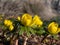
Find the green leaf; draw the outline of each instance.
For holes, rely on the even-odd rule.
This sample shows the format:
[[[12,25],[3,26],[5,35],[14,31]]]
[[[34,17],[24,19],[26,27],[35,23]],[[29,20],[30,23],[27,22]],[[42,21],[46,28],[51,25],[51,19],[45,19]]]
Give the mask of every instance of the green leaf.
[[[42,34],[46,33],[46,32],[42,26],[41,29],[40,27],[37,31],[36,29],[36,33],[39,35],[43,35]]]
[[[32,28],[36,28],[37,26],[38,25],[33,25]]]
[[[35,34],[35,30],[33,28],[29,27],[28,26],[28,31],[32,34],[34,35]]]
[[[27,34],[28,37],[31,35],[28,31]]]
[[[59,39],[57,35],[52,35],[55,40],[58,40]]]
[[[19,33],[19,35],[22,35],[24,31],[22,30],[20,30]]]
[[[2,26],[2,30],[4,31],[8,29],[6,26]]]
[[[35,30],[32,29],[30,30],[31,34],[35,35],[33,34],[35,34]]]
[[[22,26],[20,26],[19,33],[19,35],[22,35],[24,32],[24,27]]]
[[[36,32],[38,33],[36,34],[41,35],[45,33],[45,31],[44,30],[40,30]]]

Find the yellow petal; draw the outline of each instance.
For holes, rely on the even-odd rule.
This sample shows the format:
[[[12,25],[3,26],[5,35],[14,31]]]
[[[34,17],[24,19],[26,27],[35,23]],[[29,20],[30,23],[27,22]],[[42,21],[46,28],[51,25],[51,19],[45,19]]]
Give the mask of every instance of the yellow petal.
[[[26,25],[29,26],[30,26],[31,22],[31,20],[26,20]]]
[[[29,14],[23,14],[22,19],[27,18],[28,19],[32,19],[32,16]]]
[[[12,21],[10,20],[4,20],[4,24],[7,26],[8,26],[12,25]]]
[[[59,33],[60,32],[60,28],[59,27],[56,33]]]
[[[34,17],[31,25],[36,25],[40,27],[41,25],[42,27],[43,22],[41,20],[38,15],[35,15]]]
[[[8,20],[7,26],[8,25],[12,25],[12,21]]]
[[[11,32],[14,28],[14,26],[12,25],[10,25],[9,29]]]
[[[21,21],[20,20],[20,17],[18,15],[17,20]]]
[[[32,20],[32,16],[29,14],[23,14],[22,19],[21,21],[23,25],[28,26],[30,26]]]
[[[6,20],[4,20],[4,24],[7,25],[8,21]]]

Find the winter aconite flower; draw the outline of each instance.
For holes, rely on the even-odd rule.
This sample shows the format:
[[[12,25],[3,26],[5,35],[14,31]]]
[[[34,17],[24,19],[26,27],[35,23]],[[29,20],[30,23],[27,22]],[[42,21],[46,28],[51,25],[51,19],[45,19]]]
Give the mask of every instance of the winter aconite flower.
[[[58,24],[54,22],[53,22],[49,24],[48,27],[48,31],[52,34],[56,34],[58,30]]]
[[[39,27],[42,26],[43,22],[42,21],[38,15],[35,15],[33,19],[32,24],[31,26],[36,25]]]
[[[32,20],[32,16],[29,14],[23,14],[22,19],[22,24],[26,26],[30,26]]]
[[[14,28],[14,26],[12,25],[11,26],[10,24],[9,29],[11,32]]]
[[[8,26],[12,25],[12,21],[10,20],[4,20],[4,24],[7,26]]]
[[[4,25],[6,25],[11,32],[14,28],[13,24],[11,20],[4,20]]]
[[[20,17],[18,15],[17,20],[20,21]]]

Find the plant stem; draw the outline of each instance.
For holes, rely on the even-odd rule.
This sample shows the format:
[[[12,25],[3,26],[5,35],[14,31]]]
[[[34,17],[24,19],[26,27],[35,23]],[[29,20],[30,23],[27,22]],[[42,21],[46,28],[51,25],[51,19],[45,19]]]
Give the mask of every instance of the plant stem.
[[[48,35],[47,33],[43,39],[42,39],[41,43],[45,40]]]
[[[18,40],[17,38],[16,43],[15,45],[18,45]]]
[[[14,40],[11,40],[10,45],[18,45],[18,39]]]
[[[25,40],[23,45],[26,45],[27,43],[28,37],[25,37]]]

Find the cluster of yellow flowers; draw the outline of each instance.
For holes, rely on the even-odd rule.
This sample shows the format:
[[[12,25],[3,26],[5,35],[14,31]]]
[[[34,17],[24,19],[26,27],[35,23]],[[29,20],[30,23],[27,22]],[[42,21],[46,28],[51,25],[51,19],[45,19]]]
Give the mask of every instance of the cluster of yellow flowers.
[[[32,26],[36,25],[40,27],[41,25],[42,27],[43,22],[41,20],[38,15],[36,15],[32,18],[33,17],[29,14],[23,14],[21,21],[23,25],[28,26]]]
[[[23,14],[22,17],[22,19],[19,15],[17,18],[18,21],[21,21],[22,24],[26,26],[31,26],[31,27],[35,25],[39,26],[38,27],[42,26],[43,22],[41,21],[40,17],[36,15],[33,17],[29,14]],[[4,20],[4,24],[8,27],[9,27],[9,29],[10,31],[14,29],[14,28],[13,24],[11,20]]]
[[[33,17],[29,14],[23,14],[22,17],[21,21],[23,25],[27,26],[31,26],[38,25],[36,26],[41,27],[43,24],[43,22],[38,15],[36,15],[32,18]],[[48,32],[52,34],[58,34],[60,32],[60,28],[58,28],[58,24],[55,22],[53,22],[49,24],[48,27]],[[20,17],[16,18],[19,20],[20,20]]]
[[[4,24],[8,27],[9,27],[9,29],[11,32],[14,28],[13,24],[11,20],[6,20],[8,19],[4,20]]]
[[[43,21],[41,19],[38,15],[36,15],[33,17],[29,14],[23,14],[22,17],[18,16],[17,19],[18,21],[22,21],[21,22],[24,26],[28,26],[32,27],[36,25],[37,27],[41,27],[43,25]],[[52,34],[58,34],[60,32],[60,28],[59,28],[57,23],[55,22],[53,22],[49,24],[48,27],[48,32]],[[4,24],[9,27],[9,29],[11,32],[14,28],[13,23],[11,20],[4,20]]]
[[[49,24],[48,27],[48,31],[52,34],[58,34],[60,32],[60,28],[59,28],[57,23],[55,22],[53,22]]]

